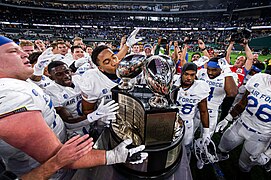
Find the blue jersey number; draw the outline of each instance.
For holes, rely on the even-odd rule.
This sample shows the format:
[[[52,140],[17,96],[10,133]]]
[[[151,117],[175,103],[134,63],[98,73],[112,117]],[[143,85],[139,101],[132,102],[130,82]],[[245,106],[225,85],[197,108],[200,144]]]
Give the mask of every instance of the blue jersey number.
[[[271,120],[271,114],[267,113],[270,112],[271,112],[271,106],[267,104],[261,104],[255,114],[256,117],[260,120],[264,122],[270,122]],[[258,100],[255,97],[251,96],[249,97],[248,98],[248,104],[246,108],[246,111],[252,116],[253,114],[250,109],[253,108],[257,108],[258,104]]]
[[[215,87],[211,87],[210,90],[208,98],[208,102],[209,101],[212,99],[213,95],[213,94]]]
[[[193,104],[184,104],[186,105],[182,105],[182,109],[181,110],[183,114],[190,114],[194,106]]]
[[[77,111],[79,116],[82,116],[83,114],[81,110],[81,106],[82,102],[81,100],[77,102]]]

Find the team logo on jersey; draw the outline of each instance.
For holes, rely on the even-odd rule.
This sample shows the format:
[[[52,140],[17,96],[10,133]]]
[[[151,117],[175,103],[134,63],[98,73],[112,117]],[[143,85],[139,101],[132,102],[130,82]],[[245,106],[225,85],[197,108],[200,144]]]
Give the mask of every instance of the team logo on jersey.
[[[205,76],[205,73],[202,73],[201,76]]]
[[[35,89],[34,89],[32,89],[32,93],[36,96],[40,95],[38,93]]]
[[[63,97],[64,99],[68,99],[69,95],[68,97],[68,94],[64,94]]]
[[[108,93],[108,90],[107,89],[103,89],[102,92],[104,94]]]
[[[255,82],[254,87],[258,87],[259,85],[260,84],[256,83]]]

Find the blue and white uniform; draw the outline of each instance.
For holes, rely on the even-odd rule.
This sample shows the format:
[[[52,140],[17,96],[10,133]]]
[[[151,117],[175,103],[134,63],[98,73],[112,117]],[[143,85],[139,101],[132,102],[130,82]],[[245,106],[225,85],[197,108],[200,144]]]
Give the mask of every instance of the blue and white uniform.
[[[192,143],[194,135],[194,124],[193,119],[195,115],[196,109],[198,107],[198,103],[202,101],[204,99],[208,97],[210,89],[207,83],[203,81],[199,80],[195,80],[193,84],[190,88],[186,89],[180,88],[177,95],[176,104],[178,106],[179,110],[179,115],[185,124],[185,133],[184,137],[183,142],[185,146],[189,146],[193,144]],[[174,85],[179,86],[180,84],[181,79],[178,79]]]
[[[220,142],[219,147],[223,152],[227,152],[231,150],[244,142],[244,146],[239,159],[239,163],[240,167],[246,171],[249,171],[254,164],[249,158],[250,155],[257,155],[264,151],[267,147],[271,138],[271,75],[259,73],[251,77],[248,81],[245,87],[250,93],[247,98],[248,99],[248,103],[244,111],[239,119],[229,128],[224,133]]]
[[[81,91],[79,87],[80,79],[81,81],[81,76],[79,75],[72,75],[72,80],[74,87],[69,87],[63,86],[54,82],[52,82],[49,86],[45,87],[45,93],[49,95],[51,97],[54,107],[62,107],[66,109],[72,116],[72,117],[77,118],[81,117],[83,115],[82,108],[82,100]],[[86,119],[80,122],[74,123],[69,123],[64,120],[66,119],[63,119],[67,129],[68,137],[69,137],[74,133],[82,135],[87,134],[88,134],[89,128],[90,128],[90,124],[88,120]]]
[[[49,96],[44,93],[43,90],[33,83],[25,81],[8,78],[0,78],[0,92],[1,96],[0,111],[0,117],[4,117],[13,113],[14,112],[37,111],[40,111],[43,117],[47,124],[52,130],[60,140],[61,142],[65,142],[66,138],[66,132],[64,124],[60,117],[56,113],[51,100]],[[0,141],[0,155],[7,165],[7,169],[19,176],[26,173],[40,165],[38,162],[23,152],[1,140]]]
[[[205,81],[209,86],[210,91],[209,95],[207,99],[207,104],[209,116],[209,125],[210,135],[212,136],[213,132],[214,133],[217,122],[218,115],[218,111],[219,107],[223,101],[226,95],[226,92],[224,88],[225,86],[225,77],[223,73],[213,79],[210,79],[207,73],[207,69],[202,69],[198,71],[198,79],[201,80]],[[200,116],[198,111],[197,114],[194,120],[195,120],[195,128],[199,128],[198,127],[200,123]]]

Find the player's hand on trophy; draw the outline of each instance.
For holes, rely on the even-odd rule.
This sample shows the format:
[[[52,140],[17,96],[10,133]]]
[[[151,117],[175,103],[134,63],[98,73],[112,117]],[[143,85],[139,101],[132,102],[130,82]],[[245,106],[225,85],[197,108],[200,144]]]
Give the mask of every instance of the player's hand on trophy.
[[[116,122],[117,116],[116,118],[116,114],[111,114],[107,116],[106,117],[101,119],[101,121],[105,123],[107,125],[108,125],[112,122]]]
[[[234,119],[233,118],[231,114],[228,114],[223,120],[218,123],[216,127],[215,132],[223,131],[228,124],[230,122]]]
[[[250,156],[250,160],[253,162],[255,162],[259,164],[259,165],[263,165],[267,164],[268,161],[269,163],[270,157],[268,156],[263,152],[263,153],[256,155],[254,155]]]
[[[90,62],[90,57],[81,57],[83,58],[78,58],[80,59],[76,60],[74,65],[77,69],[78,68],[84,64]]]
[[[218,64],[219,66],[222,70],[225,75],[232,74],[232,70],[231,72],[230,66],[225,58],[221,58],[218,60]]]
[[[194,63],[198,66],[196,67],[201,67],[202,66],[209,61],[209,58],[207,56],[203,56],[201,57],[196,61],[192,62]]]
[[[104,98],[102,98],[101,102],[98,107],[95,111],[87,115],[87,117],[88,121],[92,123],[93,122],[99,120],[99,119],[107,116],[111,116],[117,114],[117,110],[119,109],[118,103],[114,103],[116,102],[113,100],[110,101],[106,104],[104,104]]]
[[[209,128],[203,128],[203,130],[202,141],[203,145],[209,145],[211,137],[210,138],[210,133]]]
[[[143,163],[144,160],[148,157],[148,153],[144,152],[142,152],[145,148],[145,146],[143,145],[138,146],[134,148],[129,149],[126,147],[132,143],[132,139],[127,139],[125,140],[112,150],[108,151],[106,151],[106,164],[109,165],[119,163],[123,163],[128,162],[132,164],[136,164]]]
[[[129,47],[133,46],[135,44],[143,39],[144,38],[136,38],[137,33],[139,32],[140,28],[135,28],[135,29],[130,35],[127,39],[126,41],[126,45]]]

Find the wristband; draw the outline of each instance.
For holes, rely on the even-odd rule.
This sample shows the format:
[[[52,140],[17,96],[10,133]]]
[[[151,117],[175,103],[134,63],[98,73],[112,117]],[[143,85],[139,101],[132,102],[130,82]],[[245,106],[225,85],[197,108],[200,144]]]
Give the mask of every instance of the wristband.
[[[206,46],[205,48],[201,49],[201,51],[202,51],[206,50]]]

